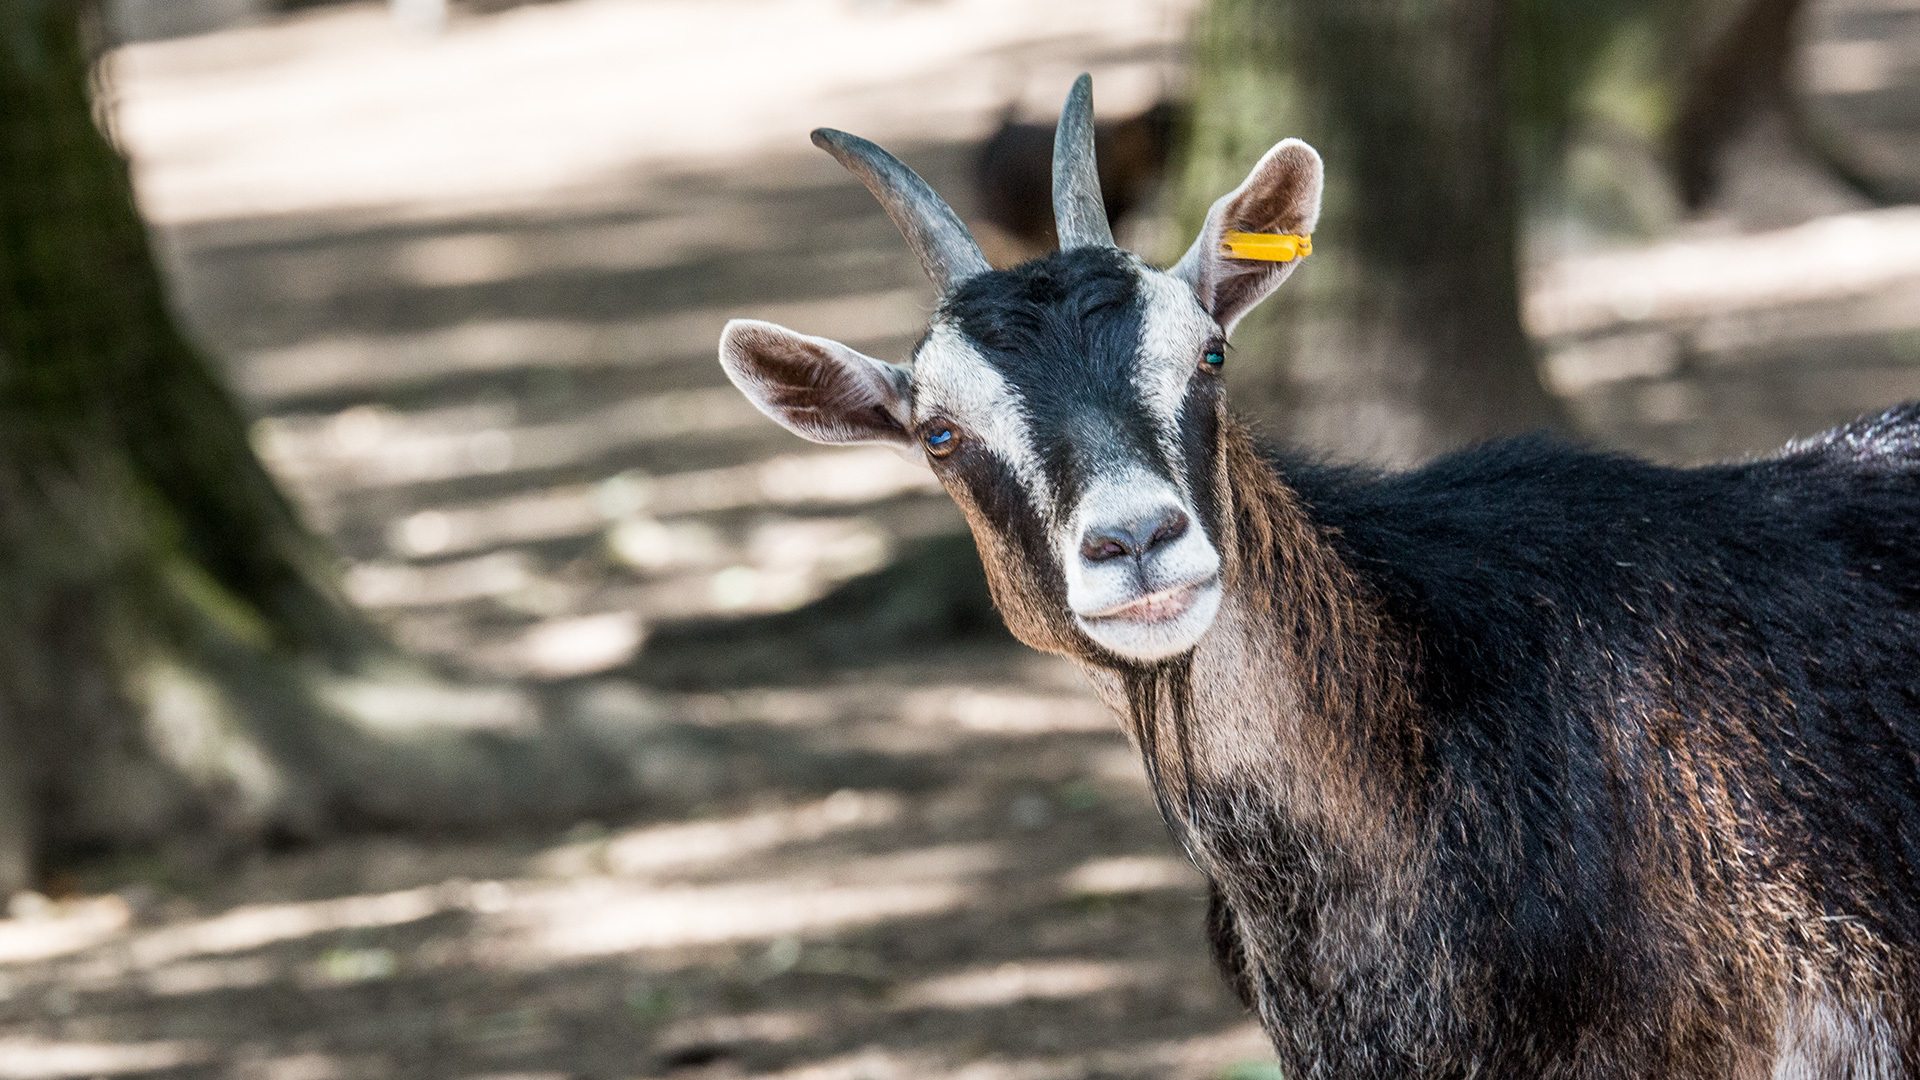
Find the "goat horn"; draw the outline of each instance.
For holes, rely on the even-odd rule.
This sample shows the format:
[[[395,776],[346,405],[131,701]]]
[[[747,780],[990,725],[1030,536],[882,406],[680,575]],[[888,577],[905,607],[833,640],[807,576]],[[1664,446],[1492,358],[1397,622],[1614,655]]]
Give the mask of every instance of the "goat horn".
[[[888,152],[868,140],[823,127],[812,132],[812,141],[839,161],[870,190],[908,242],[941,295],[947,295],[962,282],[991,268],[976,241],[958,216],[923,179]]]
[[[1095,158],[1091,76],[1083,73],[1074,83],[1063,108],[1055,135],[1052,168],[1053,205],[1060,250],[1094,246],[1114,247],[1114,240],[1105,210]]]

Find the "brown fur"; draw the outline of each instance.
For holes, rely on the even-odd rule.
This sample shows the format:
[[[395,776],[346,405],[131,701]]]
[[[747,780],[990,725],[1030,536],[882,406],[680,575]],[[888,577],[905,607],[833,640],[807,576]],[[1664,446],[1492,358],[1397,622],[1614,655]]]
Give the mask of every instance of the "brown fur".
[[[1028,644],[1078,659],[1104,698],[1120,712],[1174,834],[1215,885],[1210,924],[1227,979],[1262,1016],[1289,1060],[1314,1060],[1312,1034],[1294,1030],[1296,1011],[1325,993],[1315,985],[1275,986],[1271,972],[1367,970],[1408,988],[1392,1014],[1410,1046],[1451,1029],[1466,1046],[1508,1005],[1473,954],[1452,952],[1446,941],[1424,956],[1406,949],[1436,882],[1428,854],[1435,846],[1425,800],[1451,797],[1427,790],[1420,713],[1413,692],[1420,650],[1259,453],[1245,430],[1222,410],[1215,473],[1227,597],[1213,629],[1191,655],[1142,672],[1115,666],[1069,629],[978,508],[963,498],[1008,621]],[[1887,1028],[1884,1055],[1912,1042],[1896,992],[1899,960],[1865,927],[1823,916],[1811,867],[1777,860],[1774,830],[1793,827],[1759,808],[1780,803],[1746,723],[1702,724],[1699,717],[1764,680],[1763,674],[1719,657],[1692,654],[1683,628],[1673,627],[1666,671],[1679,674],[1642,687],[1643,700],[1627,703],[1612,730],[1613,773],[1628,777],[1627,758],[1652,756],[1669,782],[1622,789],[1620,797],[1639,800],[1640,833],[1623,839],[1640,865],[1660,868],[1650,881],[1675,963],[1690,971],[1661,1005],[1665,1023],[1640,1026],[1631,1015],[1595,1018],[1594,1029],[1610,1037],[1542,1075],[1733,1077],[1882,1077],[1899,1062],[1843,1061],[1873,1024]],[[1435,1061],[1437,1075],[1470,1065]],[[1324,898],[1310,910],[1294,906],[1302,898]],[[1275,840],[1276,822],[1297,839]]]

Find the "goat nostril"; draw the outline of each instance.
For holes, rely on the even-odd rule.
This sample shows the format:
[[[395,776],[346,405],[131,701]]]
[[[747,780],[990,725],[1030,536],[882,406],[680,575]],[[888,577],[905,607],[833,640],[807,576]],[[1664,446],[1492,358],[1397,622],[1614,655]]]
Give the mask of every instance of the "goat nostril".
[[[1081,557],[1090,564],[1126,557],[1143,559],[1157,548],[1173,542],[1186,534],[1191,524],[1189,516],[1181,510],[1169,508],[1163,513],[1149,531],[1148,524],[1143,521],[1133,525],[1107,528],[1085,535],[1080,548]]]
[[[1186,533],[1190,525],[1190,519],[1184,512],[1176,509],[1169,514],[1152,533],[1145,546],[1149,550],[1178,539]]]

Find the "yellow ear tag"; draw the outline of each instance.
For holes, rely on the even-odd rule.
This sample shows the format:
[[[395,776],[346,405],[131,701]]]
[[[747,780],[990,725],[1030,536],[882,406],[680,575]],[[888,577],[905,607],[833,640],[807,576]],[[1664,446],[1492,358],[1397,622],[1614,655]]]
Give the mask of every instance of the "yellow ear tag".
[[[1232,258],[1263,261],[1287,262],[1312,254],[1312,237],[1305,235],[1253,233],[1227,231],[1222,238],[1222,253]]]

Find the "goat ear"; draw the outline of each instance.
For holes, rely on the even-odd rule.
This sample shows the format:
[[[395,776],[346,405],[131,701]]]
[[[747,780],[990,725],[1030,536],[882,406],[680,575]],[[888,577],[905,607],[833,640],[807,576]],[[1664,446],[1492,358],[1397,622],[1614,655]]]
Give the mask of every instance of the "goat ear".
[[[907,369],[869,357],[833,340],[804,335],[766,321],[732,320],[725,326],[719,346],[719,358],[730,380],[756,407],[792,432],[811,441],[830,444],[887,443],[910,447],[913,441],[908,429],[911,374]]]
[[[1223,252],[1223,235],[1229,231],[1309,235],[1318,220],[1323,182],[1322,159],[1308,144],[1293,138],[1276,144],[1265,154],[1238,188],[1217,200],[1211,208],[1198,238],[1170,272],[1190,284],[1201,304],[1226,331],[1284,281],[1297,265],[1299,259],[1283,262],[1237,259]]]

